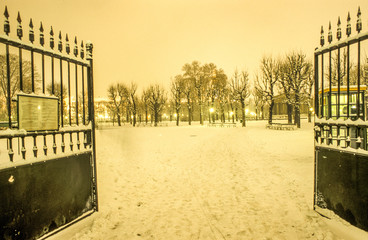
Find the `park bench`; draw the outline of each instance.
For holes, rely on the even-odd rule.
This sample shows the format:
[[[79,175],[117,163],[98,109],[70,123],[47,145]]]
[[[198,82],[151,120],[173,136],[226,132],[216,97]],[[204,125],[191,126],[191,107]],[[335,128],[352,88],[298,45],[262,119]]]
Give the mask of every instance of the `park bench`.
[[[295,124],[281,123],[270,123],[272,124],[268,124],[267,123],[266,128],[270,129],[281,130],[295,130],[296,126]]]
[[[208,123],[208,126],[211,127],[228,127],[228,128],[232,127],[236,127],[236,123]]]

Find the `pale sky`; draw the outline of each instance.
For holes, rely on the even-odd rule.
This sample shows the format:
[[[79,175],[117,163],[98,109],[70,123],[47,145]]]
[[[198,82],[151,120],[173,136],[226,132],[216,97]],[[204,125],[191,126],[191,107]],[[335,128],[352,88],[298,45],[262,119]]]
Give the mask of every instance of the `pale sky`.
[[[214,63],[230,77],[236,68],[240,70],[247,69],[252,79],[258,69],[260,60],[263,55],[279,56],[294,50],[302,50],[312,59],[315,47],[319,47],[320,29],[323,24],[327,40],[328,21],[331,21],[335,40],[337,19],[341,16],[343,37],[345,37],[346,19],[349,10],[351,15],[354,35],[357,10],[361,6],[363,25],[363,32],[368,31],[368,0],[362,0],[268,0],[136,0],[4,0],[0,5],[1,14],[6,4],[10,15],[11,30],[15,33],[17,12],[20,11],[23,22],[24,35],[28,34],[29,17],[33,17],[37,37],[40,20],[49,33],[51,24],[57,34],[61,30],[64,38],[67,32],[72,42],[77,35],[78,40],[91,40],[94,45],[94,64],[95,96],[107,96],[107,88],[110,84],[120,82],[129,83],[133,81],[137,83],[140,91],[152,83],[158,83],[168,88],[171,77],[182,73],[181,68],[184,64],[197,60],[203,63]],[[46,41],[48,45],[48,35],[46,34]]]

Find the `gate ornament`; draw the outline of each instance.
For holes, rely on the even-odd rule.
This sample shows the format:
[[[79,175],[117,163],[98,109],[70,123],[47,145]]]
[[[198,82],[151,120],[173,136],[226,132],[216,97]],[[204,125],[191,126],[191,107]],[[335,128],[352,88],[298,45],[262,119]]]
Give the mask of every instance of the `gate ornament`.
[[[351,25],[350,20],[351,20],[350,16],[350,12],[348,12],[347,22],[346,35],[349,37],[351,33]]]
[[[50,36],[50,48],[53,49],[54,49],[54,34],[52,26],[51,25]]]
[[[33,27],[34,27],[33,25],[32,18],[30,19],[29,28],[30,26],[29,35],[29,40],[33,45],[34,39],[34,32]]]
[[[328,38],[328,42],[331,43],[333,38],[332,35],[331,22],[329,22],[329,27]]]
[[[66,34],[66,52],[69,56],[70,50],[69,41],[68,34]]]
[[[359,6],[357,15],[358,19],[357,17],[356,29],[359,34],[362,29],[362,25],[361,14],[360,8]]]
[[[58,49],[61,53],[62,51],[62,47],[63,49],[62,42],[62,38],[61,31],[59,31],[59,36]]]
[[[21,23],[22,22],[19,11],[18,12],[17,20],[18,22],[17,31],[17,35],[20,41],[22,39],[23,35],[23,31]]]
[[[10,31],[9,17],[9,13],[8,12],[7,7],[5,7],[4,16],[5,16],[4,27],[4,31],[6,35],[9,35]]]
[[[321,34],[320,41],[320,45],[323,46],[325,41],[324,38],[324,33],[323,26],[321,26]]]
[[[40,26],[40,30],[39,28],[40,34],[40,44],[43,48],[44,44],[44,32],[43,34],[44,31],[43,26],[41,21]]]
[[[341,24],[340,17],[338,17],[337,30],[337,39],[340,40],[341,38]]]

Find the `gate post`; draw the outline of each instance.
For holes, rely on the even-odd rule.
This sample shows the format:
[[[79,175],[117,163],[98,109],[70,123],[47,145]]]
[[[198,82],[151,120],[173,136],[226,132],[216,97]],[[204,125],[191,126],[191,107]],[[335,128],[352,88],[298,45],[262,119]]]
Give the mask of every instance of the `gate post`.
[[[92,126],[92,158],[93,164],[92,183],[93,187],[92,192],[94,199],[93,198],[94,208],[97,212],[98,210],[98,199],[97,194],[98,196],[97,186],[96,153],[96,147],[95,128],[95,124],[94,101],[94,96],[93,73],[93,45],[91,42],[87,42],[86,45],[86,54],[87,52],[86,58],[89,62],[89,66],[87,70],[87,78],[88,94],[89,120]]]

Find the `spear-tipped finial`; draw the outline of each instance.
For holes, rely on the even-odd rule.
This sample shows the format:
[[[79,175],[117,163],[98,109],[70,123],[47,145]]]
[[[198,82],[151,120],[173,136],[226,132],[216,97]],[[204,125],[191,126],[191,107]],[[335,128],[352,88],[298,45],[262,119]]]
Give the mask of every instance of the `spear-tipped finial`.
[[[358,8],[357,18],[358,16],[356,26],[357,33],[358,32],[359,34],[362,29],[362,23],[361,16],[360,5]]]
[[[34,32],[33,27],[34,27],[33,25],[32,18],[30,19],[29,28],[30,26],[29,35],[29,39],[32,44],[33,44],[34,40]]]
[[[61,31],[59,31],[59,36],[58,49],[61,53],[62,52],[62,48],[63,48],[62,44],[62,40]]]
[[[332,35],[331,22],[329,22],[329,27],[328,38],[328,42],[331,43],[332,41]]]
[[[324,40],[325,42],[324,37],[324,33],[323,26],[321,26],[321,30],[320,45],[323,46],[324,44]]]
[[[83,60],[84,58],[84,45],[82,40],[81,43],[81,48],[80,55]]]
[[[87,52],[86,59],[88,60],[92,60],[93,56],[93,44],[89,41],[87,41],[86,46],[86,54]]]
[[[7,6],[5,6],[4,17],[5,15],[4,28],[4,32],[7,34],[5,35],[9,35],[10,31],[9,16],[8,9],[7,11]]]
[[[17,31],[17,35],[20,40],[21,40],[21,39],[23,36],[23,32],[21,23],[22,21],[20,16],[20,12],[18,11],[17,21],[18,21]]]
[[[341,32],[341,24],[340,17],[339,15],[338,20],[337,27],[338,25],[337,32],[337,39],[340,40],[341,38],[342,33]]]
[[[74,50],[74,54],[76,58],[78,54],[78,52],[77,37],[76,38],[75,36],[74,45],[75,43]]]
[[[40,42],[41,46],[44,46],[44,32],[43,34],[44,31],[43,26],[41,21],[40,25],[40,29],[39,27],[40,33]]]
[[[66,34],[66,53],[69,54],[70,53],[70,49],[69,42],[68,34]]]
[[[346,35],[349,37],[351,34],[351,25],[350,20],[351,20],[350,16],[350,12],[348,12],[347,22]]]
[[[52,26],[51,25],[50,36],[50,48],[53,49],[54,47],[54,34]]]

